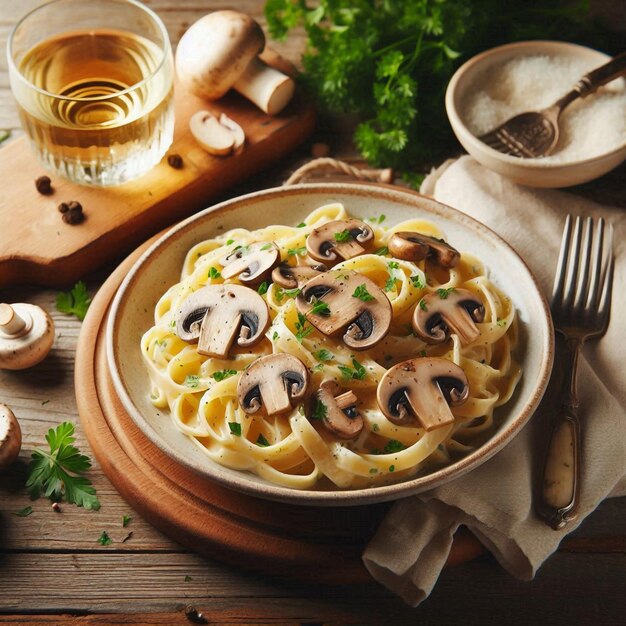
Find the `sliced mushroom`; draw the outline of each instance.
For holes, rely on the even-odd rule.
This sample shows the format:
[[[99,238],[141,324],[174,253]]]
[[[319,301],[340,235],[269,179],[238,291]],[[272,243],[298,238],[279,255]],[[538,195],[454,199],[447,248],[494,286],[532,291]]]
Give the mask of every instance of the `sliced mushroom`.
[[[389,369],[382,378],[377,388],[377,400],[380,409],[389,420],[398,425],[405,425],[410,423],[416,418],[427,431],[453,423],[454,417],[449,406],[457,406],[464,403],[469,395],[469,383],[463,370],[457,365],[445,359],[433,357],[415,359],[402,362]]]
[[[238,346],[249,347],[261,341],[270,323],[269,311],[264,300],[256,291],[240,285],[209,285],[195,292],[184,301],[177,315],[176,333],[183,341],[198,342],[198,353],[205,355],[223,358],[227,356],[236,337]]]
[[[374,235],[371,227],[358,219],[332,221],[312,230],[306,241],[306,245],[309,255],[319,261],[337,261],[339,257],[346,260],[362,254],[366,248],[362,245],[373,241]]]
[[[455,288],[451,290],[440,290],[426,295],[415,309],[412,321],[413,329],[420,339],[430,344],[438,344],[444,342],[451,333],[457,334],[463,346],[467,345],[477,339],[480,333],[475,322],[482,322],[486,311],[481,301],[475,294],[468,290]]]
[[[326,408],[323,419],[323,425],[340,439],[354,439],[360,434],[363,428],[363,419],[356,407],[357,397],[352,390],[342,393],[338,384],[332,380],[324,380],[314,398]]]
[[[442,240],[415,232],[411,232],[403,231],[394,233],[389,241],[388,246],[390,252],[394,257],[415,262],[428,258],[438,265],[447,268],[451,268],[457,265],[460,258],[460,253],[454,248]]]
[[[288,354],[281,353],[262,357],[254,361],[247,370],[243,372],[238,382],[237,393],[239,403],[244,412],[251,414],[259,413],[269,416],[283,413],[290,410],[300,402],[306,394],[309,382],[309,373],[305,365],[297,358]]]
[[[280,252],[277,246],[272,242],[259,242],[244,246],[239,246],[229,254],[223,257],[219,261],[224,268],[221,273],[224,280],[236,276],[241,283],[248,285],[256,285],[270,278],[272,271],[280,262]]]
[[[354,350],[362,350],[370,348],[382,340],[388,331],[392,317],[392,310],[390,302],[382,290],[371,280],[357,272],[345,270],[326,272],[308,281],[296,299],[296,306],[312,325],[325,335],[331,336],[343,333],[343,342]],[[323,302],[327,307],[318,305]]]
[[[300,287],[309,280],[329,270],[323,263],[298,265],[294,266],[290,265],[286,262],[281,262],[272,272],[272,281],[284,288],[289,289],[294,289]]]
[[[217,118],[207,111],[199,111],[190,118],[189,123],[190,131],[195,139],[202,147],[206,151],[210,154],[218,156],[224,156],[230,154],[233,150],[235,146],[235,136],[231,130],[225,126],[221,124]]]

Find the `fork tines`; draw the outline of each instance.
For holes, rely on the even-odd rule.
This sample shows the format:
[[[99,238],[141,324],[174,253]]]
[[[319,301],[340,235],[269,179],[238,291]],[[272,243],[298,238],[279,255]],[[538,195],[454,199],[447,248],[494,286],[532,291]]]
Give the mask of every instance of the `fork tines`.
[[[522,158],[533,158],[537,156],[522,142],[508,131],[505,127],[501,127],[477,138],[490,147],[502,153],[511,155]]]
[[[604,218],[599,218],[594,238],[594,221],[590,216],[583,221],[580,216],[573,219],[569,214],[565,224],[552,295],[552,313],[555,324],[558,328],[577,326],[591,334],[604,332],[609,319],[614,262],[612,250],[613,230],[612,223],[606,227]]]

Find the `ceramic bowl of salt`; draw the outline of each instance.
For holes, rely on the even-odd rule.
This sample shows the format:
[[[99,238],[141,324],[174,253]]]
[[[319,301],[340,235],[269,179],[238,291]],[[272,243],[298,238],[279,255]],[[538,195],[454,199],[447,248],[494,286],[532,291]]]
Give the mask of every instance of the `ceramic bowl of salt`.
[[[559,119],[560,134],[558,144],[550,155],[538,159],[521,158],[501,153],[483,143],[478,137],[519,113],[548,107],[570,90],[583,75],[610,60],[609,56],[601,52],[571,43],[551,41],[526,41],[497,47],[474,57],[459,68],[450,81],[446,94],[446,109],[452,128],[463,147],[483,165],[521,184],[536,187],[565,187],[583,183],[601,176],[617,166],[626,159],[626,79],[619,78],[602,87],[592,94],[569,105]]]

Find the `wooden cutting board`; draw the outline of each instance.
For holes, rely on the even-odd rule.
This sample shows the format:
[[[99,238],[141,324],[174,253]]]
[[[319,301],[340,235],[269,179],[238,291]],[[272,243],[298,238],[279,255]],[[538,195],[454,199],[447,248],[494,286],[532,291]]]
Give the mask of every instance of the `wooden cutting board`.
[[[314,108],[299,94],[278,116],[270,117],[233,91],[217,102],[204,101],[177,87],[175,94],[175,110],[176,120],[174,142],[167,154],[178,153],[184,158],[184,167],[178,171],[167,164],[166,158],[140,179],[116,187],[102,188],[76,185],[58,176],[51,176],[54,192],[51,196],[40,195],[33,184],[37,177],[46,173],[33,154],[24,135],[0,150],[0,287],[18,283],[33,283],[52,287],[67,286],[94,269],[128,251],[154,233],[206,206],[210,200],[286,155],[313,132],[315,123]],[[241,125],[246,134],[246,143],[242,152],[226,157],[211,157],[198,146],[188,128],[188,119],[202,108],[215,113],[224,112]],[[59,202],[77,200],[83,205],[87,219],[80,225],[71,226],[64,223],[57,209]],[[267,62],[288,72],[290,67],[274,53],[269,51],[263,55]]]
[[[338,584],[366,580],[370,577],[361,560],[361,553],[389,508],[389,504],[336,508],[308,507],[269,502],[226,489],[173,461],[146,438],[125,411],[116,395],[108,373],[104,338],[109,305],[119,285],[131,266],[151,241],[142,246],[123,262],[104,284],[94,299],[82,327],[76,356],[75,383],[77,403],[82,425],[92,448],[104,472],[127,502],[151,524],[180,543],[201,554],[228,561],[241,567],[318,583]],[[469,531],[462,529],[456,535],[448,561],[452,565],[471,559],[485,550]]]

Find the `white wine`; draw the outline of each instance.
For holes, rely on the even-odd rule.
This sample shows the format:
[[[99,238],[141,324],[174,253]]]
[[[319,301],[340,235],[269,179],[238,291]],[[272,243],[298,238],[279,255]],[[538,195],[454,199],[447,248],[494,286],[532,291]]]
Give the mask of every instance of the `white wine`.
[[[78,182],[102,185],[117,184],[133,178],[146,171],[160,160],[171,143],[173,132],[173,75],[170,50],[164,51],[148,39],[129,32],[99,29],[64,33],[40,42],[25,53],[17,68],[25,81],[16,81],[13,87],[23,127],[31,139],[39,156],[48,167]]]

